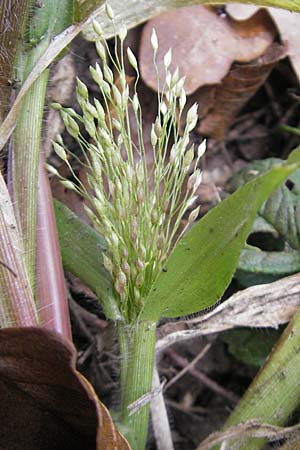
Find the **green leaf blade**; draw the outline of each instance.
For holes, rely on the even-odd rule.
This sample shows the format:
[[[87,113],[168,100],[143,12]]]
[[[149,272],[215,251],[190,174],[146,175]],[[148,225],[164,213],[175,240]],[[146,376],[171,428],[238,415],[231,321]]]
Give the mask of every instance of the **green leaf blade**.
[[[103,260],[103,255],[106,251],[105,241],[92,228],[81,220],[69,209],[59,201],[55,200],[54,206],[62,260],[65,270],[69,271],[94,291],[103,307],[105,315],[110,319],[117,320],[121,318],[115,299],[111,277],[104,267]]]
[[[266,173],[252,180],[214,208],[183,238],[168,260],[165,271],[160,274],[147,299],[142,316],[143,320],[157,320],[162,316],[172,318],[195,313],[215,304],[221,297],[231,280],[254,219],[257,212],[268,197],[285,179],[291,173],[298,167],[300,159],[300,153],[297,149],[298,159],[297,165],[293,154],[293,163],[275,166]]]

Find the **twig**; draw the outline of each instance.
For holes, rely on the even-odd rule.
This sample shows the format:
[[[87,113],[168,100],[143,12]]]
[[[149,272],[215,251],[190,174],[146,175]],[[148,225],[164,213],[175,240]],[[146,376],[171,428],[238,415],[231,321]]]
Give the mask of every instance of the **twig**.
[[[142,407],[148,403],[162,392],[163,388],[164,385],[166,381],[165,380],[157,386],[149,392],[148,392],[140,397],[135,401],[130,404],[129,404],[127,408],[129,412],[129,416],[133,415],[134,414]]]
[[[201,382],[207,387],[228,400],[235,405],[239,400],[237,396],[231,392],[225,389],[216,382],[200,371],[193,368],[189,368],[188,372],[195,378]],[[169,349],[167,352],[170,357],[181,367],[184,368],[188,365],[188,361],[184,358],[179,355],[173,350]]]
[[[209,342],[204,348],[196,357],[179,372],[165,385],[164,392],[168,389],[176,382],[186,373],[195,366],[196,363],[205,356],[205,355],[211,347],[211,345]]]
[[[267,424],[261,424],[256,420],[249,420],[249,421],[233,426],[224,431],[213,433],[198,446],[196,450],[210,450],[215,445],[225,441],[227,443],[232,439],[236,439],[241,437],[268,438],[270,442],[274,442],[299,433],[300,425],[283,428]],[[231,444],[230,448],[225,444],[224,449],[229,450],[234,448]]]
[[[198,406],[198,407],[189,406],[191,407],[185,406],[183,405],[174,401],[168,399],[166,400],[166,404],[167,404],[173,408],[181,411],[185,413],[190,415],[195,416],[195,414],[206,414],[210,411],[206,408]]]

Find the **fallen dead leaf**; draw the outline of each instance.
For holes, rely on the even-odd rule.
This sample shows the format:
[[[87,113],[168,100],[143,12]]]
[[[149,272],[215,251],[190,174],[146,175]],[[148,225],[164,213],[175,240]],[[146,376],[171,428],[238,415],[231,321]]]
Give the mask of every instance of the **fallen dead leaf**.
[[[300,82],[300,48],[299,44],[300,40],[300,12],[291,12],[283,9],[270,7],[264,10],[269,13],[276,25],[282,42],[287,45],[287,49],[291,62],[291,63]],[[238,21],[247,19],[253,15],[259,8],[253,5],[237,4],[231,4],[226,6],[227,13],[234,19]]]
[[[99,423],[97,441],[97,450],[131,450],[130,446],[124,437],[119,433],[115,427],[110,414],[108,410],[103,403],[100,402],[90,383],[85,379],[82,375],[78,374],[82,382],[90,393],[90,395],[96,399],[96,404],[98,411],[99,419]]]
[[[157,63],[162,83],[164,78],[164,70],[163,59],[165,54],[171,46],[173,54],[173,60],[170,67],[174,71],[178,65],[180,76],[186,76],[185,88],[188,95],[203,85],[219,83],[227,73],[233,61],[250,61],[262,55],[273,41],[276,34],[276,29],[264,11],[260,11],[244,23],[236,22],[229,18],[223,18],[213,9],[196,5],[175,10],[161,15],[149,21],[143,29],[140,50],[140,66],[142,76],[147,85],[156,91],[157,85],[155,71],[153,67],[153,53],[150,42],[152,28],[156,29],[159,41],[159,47],[157,55]]]
[[[292,12],[281,9],[273,8],[268,8],[268,12],[269,11],[279,31],[282,42],[287,45],[287,51],[292,65],[300,84],[300,13]]]
[[[91,387],[85,379],[75,371],[75,350],[69,343],[63,340],[59,334],[44,329],[28,327],[29,328],[12,328],[0,330],[0,390],[1,400],[0,419],[1,423],[0,448],[12,450],[63,450],[67,449],[78,450],[131,450],[124,438],[119,435],[114,426],[105,407],[100,403]],[[106,446],[101,446],[104,441]]]
[[[227,20],[236,36],[237,41],[234,56],[234,60],[240,62],[248,62],[263,55],[276,36],[276,31],[273,23],[266,10],[261,9],[245,21],[236,21],[228,17]]]
[[[198,446],[196,450],[210,450],[217,444],[224,442],[234,444],[233,439],[243,439],[246,437],[267,438],[271,442],[278,441],[290,436],[296,436],[299,440],[299,424],[291,427],[280,427],[269,424],[261,424],[258,420],[254,419],[233,426],[224,431],[213,433]],[[292,448],[296,450],[296,448]]]
[[[275,64],[286,55],[286,51],[284,47],[276,43],[271,45],[265,55],[247,64],[234,64],[230,71],[224,79],[221,85],[215,87],[214,95],[215,101],[210,111],[202,120],[198,129],[201,134],[212,137],[217,140],[222,140],[226,132],[237,113],[242,107],[255,93],[264,82],[268,76]]]
[[[259,9],[259,7],[254,5],[241,4],[237,3],[227,4],[226,9],[227,13],[234,19],[238,21],[243,21],[248,19],[252,17]]]

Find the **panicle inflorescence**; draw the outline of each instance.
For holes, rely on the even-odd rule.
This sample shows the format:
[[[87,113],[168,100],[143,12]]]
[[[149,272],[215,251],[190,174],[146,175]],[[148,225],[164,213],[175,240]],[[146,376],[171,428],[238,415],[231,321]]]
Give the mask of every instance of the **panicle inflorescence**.
[[[77,99],[82,111],[82,116],[73,110],[54,103],[53,108],[58,109],[68,132],[78,143],[84,155],[84,164],[88,169],[88,182],[93,194],[80,182],[68,160],[68,152],[60,135],[54,144],[54,151],[68,166],[76,182],[62,178],[54,167],[48,165],[48,170],[60,178],[65,187],[75,190],[89,200],[91,207],[85,207],[88,216],[107,243],[107,252],[103,258],[104,265],[112,277],[120,311],[125,320],[132,320],[142,309],[145,299],[164,264],[171,249],[186,229],[178,237],[178,230],[182,216],[193,205],[201,178],[201,171],[196,167],[205,150],[205,141],[195,150],[193,145],[189,146],[189,133],[195,128],[198,117],[196,103],[187,111],[185,127],[181,130],[180,125],[186,101],[184,78],[180,78],[178,68],[172,73],[169,69],[172,59],[172,51],[168,51],[164,57],[165,79],[164,86],[158,86],[158,110],[156,119],[152,125],[150,136],[154,163],[148,168],[143,136],[142,112],[137,87],[139,76],[138,61],[129,46],[126,51],[129,63],[136,73],[136,81],[133,88],[129,88],[124,67],[124,43],[127,33],[126,27],[122,26],[115,41],[115,54],[113,58],[103,36],[99,22],[94,22],[94,29],[99,37],[95,47],[102,63],[90,68],[91,76],[99,88],[103,101],[95,99],[91,102],[88,87],[77,78]],[[153,63],[159,81],[156,57],[159,43],[154,29],[150,40],[154,54]],[[138,136],[136,143],[131,138],[132,122],[130,116],[131,107]],[[186,227],[195,221],[199,212],[199,206],[189,213]],[[106,13],[112,22],[114,18],[112,9],[107,4]],[[188,176],[186,189],[182,188]],[[84,136],[89,135],[88,141]]]

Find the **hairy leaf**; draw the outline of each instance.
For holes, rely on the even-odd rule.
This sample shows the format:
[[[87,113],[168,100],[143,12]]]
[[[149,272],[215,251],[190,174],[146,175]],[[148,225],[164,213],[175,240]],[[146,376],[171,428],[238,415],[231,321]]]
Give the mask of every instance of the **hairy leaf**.
[[[241,255],[238,265],[238,269],[247,272],[276,275],[281,275],[292,274],[300,271],[300,256],[299,252],[293,250],[277,252],[271,252],[263,251],[256,247],[249,246],[244,249]]]
[[[121,317],[114,298],[112,281],[109,274],[104,267],[103,260],[103,254],[106,250],[105,242],[97,232],[77,217],[74,213],[61,203],[56,200],[54,203],[57,227],[63,264],[65,269],[77,276],[89,287],[96,293],[103,307],[105,313],[108,318],[115,320]]]
[[[285,239],[292,248],[298,250],[300,249],[300,170],[298,170],[288,176],[285,184],[276,190],[264,204],[258,214],[277,231],[281,237]],[[282,160],[273,158],[269,158],[264,160],[255,161],[249,164],[235,175],[232,179],[229,185],[230,190],[234,190],[239,188],[246,182],[257,175],[267,171],[276,164],[280,163]]]
[[[214,208],[183,238],[171,255],[166,265],[166,269],[159,276],[146,301],[145,309],[142,314],[143,319],[157,320],[160,316],[169,317],[176,317],[193,313],[206,308],[218,301],[231,280],[254,219],[257,212],[268,197],[299,165],[300,153],[297,149],[290,158],[294,162],[275,166],[266,173],[252,180]],[[298,164],[294,163],[297,157]]]
[[[281,332],[278,330],[267,329],[263,330],[257,329],[237,329],[235,330],[230,330],[222,335],[222,340],[228,344],[228,348],[231,354],[233,354],[235,358],[247,364],[259,367],[263,364],[266,358],[272,349],[277,340],[280,336]]]
[[[252,233],[250,237],[254,242],[244,248],[239,261],[236,277],[242,285],[246,286],[263,282],[267,282],[269,276],[278,277],[295,273],[300,271],[300,255],[299,251],[300,239],[300,209],[299,205],[300,183],[300,171],[298,170],[289,176],[285,183],[273,193],[260,210],[252,228]],[[254,176],[255,174],[262,173],[283,160],[271,158],[264,160],[256,161],[249,164],[235,175],[232,178],[229,183],[229,190],[237,189]],[[278,241],[282,247],[281,249],[275,248],[276,241]],[[273,244],[271,239],[268,245],[268,236],[274,237]],[[261,247],[261,243],[269,248],[265,248]]]

